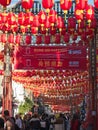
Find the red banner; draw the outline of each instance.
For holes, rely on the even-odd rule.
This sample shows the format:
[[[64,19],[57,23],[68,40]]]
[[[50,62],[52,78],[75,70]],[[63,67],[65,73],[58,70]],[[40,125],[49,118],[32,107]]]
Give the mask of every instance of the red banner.
[[[83,70],[87,69],[87,58],[86,60],[87,54],[87,47],[85,46],[69,46],[65,47],[57,46],[56,47],[50,46],[36,46],[28,47],[22,46],[24,47],[19,47],[15,49],[14,56],[14,68],[17,69],[79,69]]]

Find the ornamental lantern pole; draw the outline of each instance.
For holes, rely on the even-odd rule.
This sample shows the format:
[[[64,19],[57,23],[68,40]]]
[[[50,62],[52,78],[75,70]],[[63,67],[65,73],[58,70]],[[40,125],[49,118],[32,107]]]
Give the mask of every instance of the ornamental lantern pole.
[[[2,112],[3,114],[4,110],[9,110],[11,117],[12,115],[12,70],[11,55],[11,49],[8,42],[7,42],[4,47],[4,71],[3,86],[3,103],[2,108]]]
[[[12,71],[11,56],[11,49],[9,44],[6,40],[6,43],[4,45],[4,70],[3,85],[3,91],[2,106],[2,113],[3,115],[4,110],[9,110],[11,117],[12,115]],[[3,11],[2,16],[3,14],[7,20],[7,17],[5,15],[7,15],[6,10],[6,6],[10,4],[11,2],[11,0],[3,0],[3,1],[1,0],[0,3],[3,7]],[[4,31],[6,37],[4,38],[7,38],[7,34],[8,35],[6,31]],[[5,24],[4,22],[3,24]],[[6,23],[6,20],[5,21]]]

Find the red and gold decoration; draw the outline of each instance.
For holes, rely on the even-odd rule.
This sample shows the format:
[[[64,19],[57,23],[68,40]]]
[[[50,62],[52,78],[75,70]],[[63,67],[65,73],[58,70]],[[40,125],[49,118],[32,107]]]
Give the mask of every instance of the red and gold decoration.
[[[33,0],[22,0],[22,7],[26,11],[15,14],[12,12],[8,12],[4,11],[0,13],[0,41],[3,46],[9,45],[12,49],[14,46],[14,58],[13,62],[15,70],[12,73],[12,80],[23,85],[25,89],[29,89],[37,98],[40,94],[44,102],[52,106],[53,110],[62,111],[67,110],[65,111],[70,111],[71,107],[81,104],[83,100],[85,95],[88,95],[91,89],[89,85],[89,75],[88,71],[89,67],[88,54],[89,50],[90,40],[94,38],[94,32],[97,24],[97,20],[94,15],[94,7],[88,4],[88,0],[77,0],[75,8],[74,16],[69,16],[65,18],[58,15],[56,11],[53,8],[54,4],[54,0],[42,0],[42,5],[44,9],[37,14],[33,14],[30,10],[33,6],[34,2]],[[60,0],[60,6],[66,15],[69,10],[71,9],[72,5],[72,0]],[[0,3],[4,8],[10,4],[11,0],[1,0]],[[0,52],[0,61],[4,63],[4,58]],[[94,3],[96,8],[98,7],[97,0]],[[72,106],[69,105],[71,99],[72,101]],[[0,74],[6,74],[1,71]],[[64,102],[66,104],[63,106]]]

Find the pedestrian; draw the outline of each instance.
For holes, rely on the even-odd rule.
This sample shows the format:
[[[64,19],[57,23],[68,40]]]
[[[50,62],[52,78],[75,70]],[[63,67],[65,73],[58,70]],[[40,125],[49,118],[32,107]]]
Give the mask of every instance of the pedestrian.
[[[80,130],[80,126],[81,124],[79,118],[79,116],[76,112],[73,116],[72,121],[71,119],[71,123],[70,126],[71,124],[70,130]]]
[[[4,119],[0,117],[0,130],[4,130]]]
[[[17,125],[20,129],[21,130],[22,130],[22,125],[23,127],[22,120],[19,114],[16,114],[15,119],[15,121]]]
[[[30,124],[31,114],[27,113],[25,116],[24,114],[23,121],[24,130],[30,130],[30,126],[29,122]]]
[[[13,117],[11,117],[14,122],[15,128],[15,130],[20,130],[20,129],[17,124],[16,125],[15,118]]]
[[[4,130],[15,130],[15,127],[13,119],[11,118],[8,110],[4,110],[4,120],[5,118],[4,126]]]
[[[40,120],[38,114],[34,114],[31,119],[30,122],[30,130],[40,130],[41,126],[40,124]]]

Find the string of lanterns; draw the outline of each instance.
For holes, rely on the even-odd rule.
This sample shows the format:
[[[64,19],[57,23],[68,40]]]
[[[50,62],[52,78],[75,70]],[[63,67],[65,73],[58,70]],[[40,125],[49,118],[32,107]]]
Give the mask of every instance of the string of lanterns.
[[[35,36],[36,34],[39,43],[41,43],[41,39],[40,35],[44,37],[45,41],[45,42],[49,44],[50,40],[50,37],[54,37],[51,35],[57,35],[55,39],[57,39],[58,35],[60,35],[60,37],[63,37],[63,41],[65,42],[69,42],[69,35],[76,38],[78,34],[83,34],[82,38],[87,36],[87,33],[90,33],[89,36],[90,34],[89,38],[93,38],[94,34],[94,30],[97,24],[97,21],[95,17],[94,16],[94,8],[92,5],[88,5],[87,2],[87,0],[84,0],[77,2],[76,3],[74,16],[73,17],[69,17],[66,19],[62,18],[62,17],[57,15],[57,12],[53,9],[52,8],[54,4],[54,1],[52,0],[47,1],[43,0],[42,3],[44,9],[42,10],[37,14],[36,15],[30,12],[30,8],[32,8],[34,3],[34,1],[30,0],[28,1],[22,0],[22,7],[25,8],[26,12],[21,12],[18,14],[16,14],[12,12],[6,12],[6,10],[3,11],[5,12],[0,13],[0,29],[2,32],[0,38],[1,36],[3,40],[0,41],[5,43],[7,41],[6,34],[8,34],[9,38],[9,43],[15,42],[18,43],[15,41],[21,41],[21,37],[18,35],[21,34],[23,40],[25,34],[26,36],[27,34],[26,39],[28,39],[29,42],[31,37],[29,36],[31,34]],[[72,1],[65,0],[61,0],[60,2],[60,6],[63,11],[65,12],[69,10],[72,6]],[[3,0],[6,2],[0,2],[2,6],[3,5],[5,7],[10,4],[11,1]],[[15,38],[19,40],[14,40]],[[59,42],[60,40],[56,41]],[[46,10],[46,11],[44,10],[45,8]],[[77,25],[78,22],[78,27]]]
[[[16,14],[12,12],[6,12],[5,8],[11,3],[11,0],[0,0],[0,4],[4,6],[4,11],[0,13],[0,42],[5,43],[20,45],[24,40],[27,45],[31,43],[31,39],[32,41],[31,35],[36,36],[36,43],[40,44],[44,42],[45,44],[49,44],[51,41],[51,39],[55,41],[52,41],[58,44],[63,41],[65,43],[69,43],[70,36],[74,41],[76,40],[78,35],[79,35],[81,40],[86,42],[90,39],[94,37],[94,31],[96,27],[97,23],[97,20],[94,15],[94,8],[92,5],[88,5],[87,0],[82,0],[76,1],[74,16],[72,17],[68,17],[67,19],[67,12],[71,9],[72,5],[72,0],[60,0],[60,6],[64,13],[64,18],[58,15],[56,11],[52,9],[54,5],[54,0],[42,0],[42,4],[43,8],[38,14],[34,14],[29,10],[33,7],[34,1],[32,0],[27,0],[29,1],[23,0],[21,1],[22,6],[25,10],[25,12],[21,12],[18,14]],[[80,104],[83,99],[84,94],[88,94],[90,89],[88,81],[89,75],[87,71],[83,72],[61,71],[63,72],[55,71],[57,72],[51,71],[43,71],[45,72],[37,71],[28,71],[26,72],[13,72],[12,77],[13,80],[20,83],[23,83],[25,89],[30,89],[34,94],[34,96],[38,96],[41,94],[45,96],[42,96],[44,101],[52,105],[55,104],[59,104],[63,105],[64,101],[67,105],[68,104],[70,95],[71,92],[75,97],[73,102],[79,104]],[[94,3],[95,7],[98,8],[98,1],[96,0]]]

